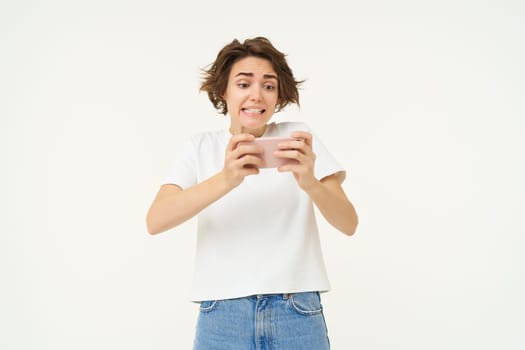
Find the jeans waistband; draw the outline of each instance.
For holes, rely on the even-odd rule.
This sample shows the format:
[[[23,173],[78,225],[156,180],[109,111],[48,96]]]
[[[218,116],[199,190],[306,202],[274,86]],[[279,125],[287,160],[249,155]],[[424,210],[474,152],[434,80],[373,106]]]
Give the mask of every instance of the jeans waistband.
[[[293,293],[278,293],[274,294],[259,294],[252,296],[258,299],[261,299],[267,297],[282,297],[282,299],[286,300],[290,298],[291,297]]]

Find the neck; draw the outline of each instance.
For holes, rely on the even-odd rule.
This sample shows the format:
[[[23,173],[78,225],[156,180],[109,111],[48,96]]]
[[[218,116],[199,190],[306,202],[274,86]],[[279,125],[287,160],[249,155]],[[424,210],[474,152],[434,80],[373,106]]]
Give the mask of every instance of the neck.
[[[259,128],[253,129],[251,129],[247,128],[240,125],[231,125],[229,129],[229,130],[232,135],[241,134],[251,134],[256,137],[259,137],[263,135],[266,129],[266,124]]]

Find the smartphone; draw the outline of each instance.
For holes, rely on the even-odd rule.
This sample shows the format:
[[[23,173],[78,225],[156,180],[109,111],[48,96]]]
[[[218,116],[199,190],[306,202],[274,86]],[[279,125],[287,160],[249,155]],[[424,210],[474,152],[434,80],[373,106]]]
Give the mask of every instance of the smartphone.
[[[263,152],[259,155],[263,160],[263,165],[259,168],[276,168],[282,165],[289,164],[297,164],[297,160],[288,158],[280,158],[276,157],[273,153],[279,149],[278,144],[285,141],[294,141],[294,138],[286,137],[259,137],[252,141],[243,141],[238,143],[238,145],[247,145],[254,144],[258,145],[263,148]]]

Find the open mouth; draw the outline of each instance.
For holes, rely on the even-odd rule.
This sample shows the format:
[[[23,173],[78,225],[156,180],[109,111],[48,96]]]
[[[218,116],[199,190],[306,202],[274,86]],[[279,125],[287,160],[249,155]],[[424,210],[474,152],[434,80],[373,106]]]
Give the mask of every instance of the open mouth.
[[[259,114],[263,114],[265,111],[265,109],[249,108],[242,108],[241,110],[244,112],[248,113]]]

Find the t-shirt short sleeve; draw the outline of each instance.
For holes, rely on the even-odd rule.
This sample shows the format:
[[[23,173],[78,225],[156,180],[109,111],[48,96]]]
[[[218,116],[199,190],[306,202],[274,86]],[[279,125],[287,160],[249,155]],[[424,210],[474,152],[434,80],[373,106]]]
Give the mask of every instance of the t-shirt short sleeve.
[[[162,184],[174,184],[180,186],[183,190],[197,184],[198,156],[197,143],[194,137],[187,141],[176,153],[173,161],[167,175],[162,182]]]

